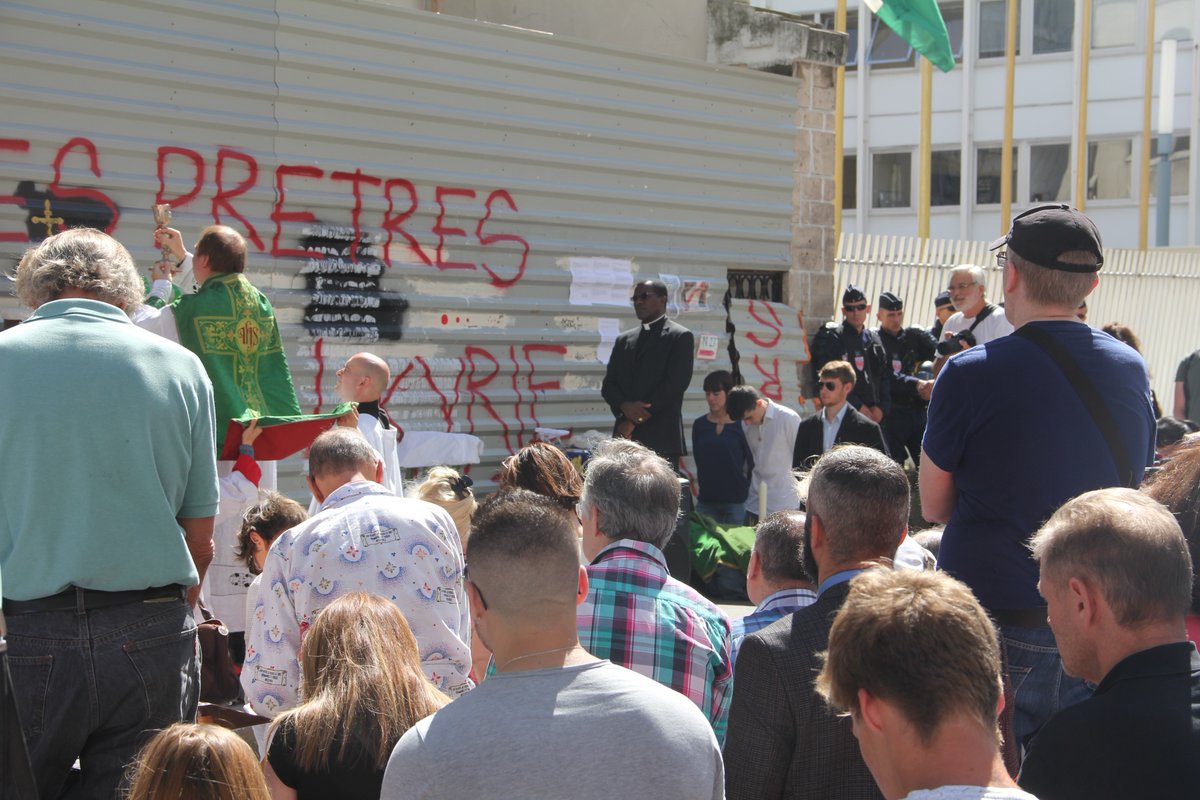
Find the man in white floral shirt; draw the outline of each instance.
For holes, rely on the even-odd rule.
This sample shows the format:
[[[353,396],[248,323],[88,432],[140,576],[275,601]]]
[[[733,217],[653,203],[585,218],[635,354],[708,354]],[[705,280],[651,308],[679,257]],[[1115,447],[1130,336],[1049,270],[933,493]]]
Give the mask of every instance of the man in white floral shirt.
[[[321,609],[343,594],[362,590],[388,598],[403,612],[417,640],[425,675],[448,696],[458,696],[473,687],[469,678],[471,637],[468,606],[463,588],[464,561],[460,537],[447,511],[424,501],[397,497],[381,485],[383,464],[367,440],[355,429],[335,428],[319,436],[310,449],[308,483],[322,510],[317,515],[279,536],[271,545],[247,630],[246,659],[241,678],[246,696],[257,713],[271,717],[299,703],[300,667],[298,657],[302,636]]]

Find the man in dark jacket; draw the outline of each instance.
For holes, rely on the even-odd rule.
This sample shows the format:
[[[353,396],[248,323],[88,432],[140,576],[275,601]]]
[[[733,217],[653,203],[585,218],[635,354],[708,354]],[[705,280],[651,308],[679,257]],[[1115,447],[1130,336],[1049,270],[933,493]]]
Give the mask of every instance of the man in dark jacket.
[[[612,352],[602,386],[602,395],[616,418],[613,436],[635,440],[653,450],[677,468],[679,456],[686,452],[681,411],[683,397],[692,379],[694,349],[692,332],[666,317],[667,293],[665,283],[647,279],[634,287],[633,306],[641,326],[619,334]]]
[[[814,335],[811,351],[814,378],[818,376],[822,367],[830,361],[845,361],[851,363],[856,375],[855,386],[848,399],[850,405],[877,424],[881,424],[891,406],[890,385],[887,368],[887,356],[878,334],[865,326],[871,308],[861,288],[852,284],[843,293],[842,308],[845,319],[840,327],[830,321]]]
[[[909,455],[915,464],[919,464],[921,442],[925,427],[928,402],[934,380],[915,377],[922,363],[934,360],[936,342],[927,329],[916,327],[904,327],[904,308],[902,299],[890,292],[880,294],[877,315],[880,324],[878,334],[887,355],[892,409],[881,425],[892,457],[902,464]]]
[[[818,396],[822,406],[821,412],[801,422],[797,432],[793,458],[793,469],[808,470],[817,458],[838,444],[860,444],[878,450],[886,455],[890,454],[880,426],[852,408],[846,400],[855,386],[855,374],[851,365],[843,361],[830,361],[819,372]]]

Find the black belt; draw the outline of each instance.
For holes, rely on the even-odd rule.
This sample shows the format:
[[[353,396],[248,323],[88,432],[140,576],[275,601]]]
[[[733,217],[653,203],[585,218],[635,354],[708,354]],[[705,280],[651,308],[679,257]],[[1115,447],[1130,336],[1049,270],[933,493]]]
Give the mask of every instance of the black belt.
[[[1025,628],[1048,628],[1046,605],[1022,609],[989,609],[988,612],[998,625]]]
[[[90,610],[137,602],[142,602],[171,599],[176,600],[186,600],[186,589],[182,585],[174,584],[169,586],[153,587],[141,590],[117,591],[104,591],[73,587],[52,596],[22,601],[3,599],[3,612],[9,616],[41,612]]]

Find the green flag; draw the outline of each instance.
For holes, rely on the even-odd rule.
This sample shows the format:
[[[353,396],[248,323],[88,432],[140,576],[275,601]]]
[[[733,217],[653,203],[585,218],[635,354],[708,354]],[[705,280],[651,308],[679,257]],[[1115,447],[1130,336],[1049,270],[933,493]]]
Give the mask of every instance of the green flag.
[[[952,71],[955,62],[947,30],[939,9],[935,0],[864,0],[869,8],[891,29],[936,66],[944,72]]]
[[[180,342],[200,358],[213,385],[216,415],[217,453],[222,451],[228,422],[251,410],[259,416],[295,416],[301,414],[273,310],[267,298],[240,273],[218,273],[209,278],[196,294],[182,296],[173,307]]]

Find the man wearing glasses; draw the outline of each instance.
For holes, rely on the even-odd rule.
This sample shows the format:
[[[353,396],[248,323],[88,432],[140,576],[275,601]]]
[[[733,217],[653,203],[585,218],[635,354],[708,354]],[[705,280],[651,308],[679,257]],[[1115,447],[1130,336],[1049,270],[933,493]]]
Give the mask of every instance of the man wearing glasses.
[[[602,396],[616,417],[612,436],[637,441],[656,452],[677,469],[680,456],[686,452],[681,411],[682,401],[692,379],[694,349],[692,332],[666,317],[668,293],[665,284],[656,280],[646,280],[635,285],[632,303],[640,325],[619,335],[613,348],[602,385]]]
[[[949,355],[979,344],[983,344],[1011,333],[1014,327],[1007,319],[1003,308],[985,301],[984,270],[976,265],[962,264],[951,271],[948,291],[956,312],[943,324],[934,372],[938,374]],[[997,259],[1004,258],[1002,252]]]
[[[851,406],[876,424],[881,424],[891,406],[890,385],[887,377],[888,359],[879,335],[865,326],[871,308],[861,287],[851,284],[845,290],[842,300],[844,320],[840,328],[833,322],[826,323],[815,335],[812,346],[812,362],[814,378],[818,381],[821,370],[829,361],[847,361],[853,366],[856,379],[847,399]]]
[[[875,423],[849,406],[847,398],[854,388],[855,375],[851,365],[843,361],[832,361],[822,367],[817,386],[818,395],[822,408],[821,413],[810,417],[801,422],[797,434],[793,457],[793,469],[809,470],[821,455],[839,444],[857,444],[873,448],[887,455],[891,455],[879,425]]]

